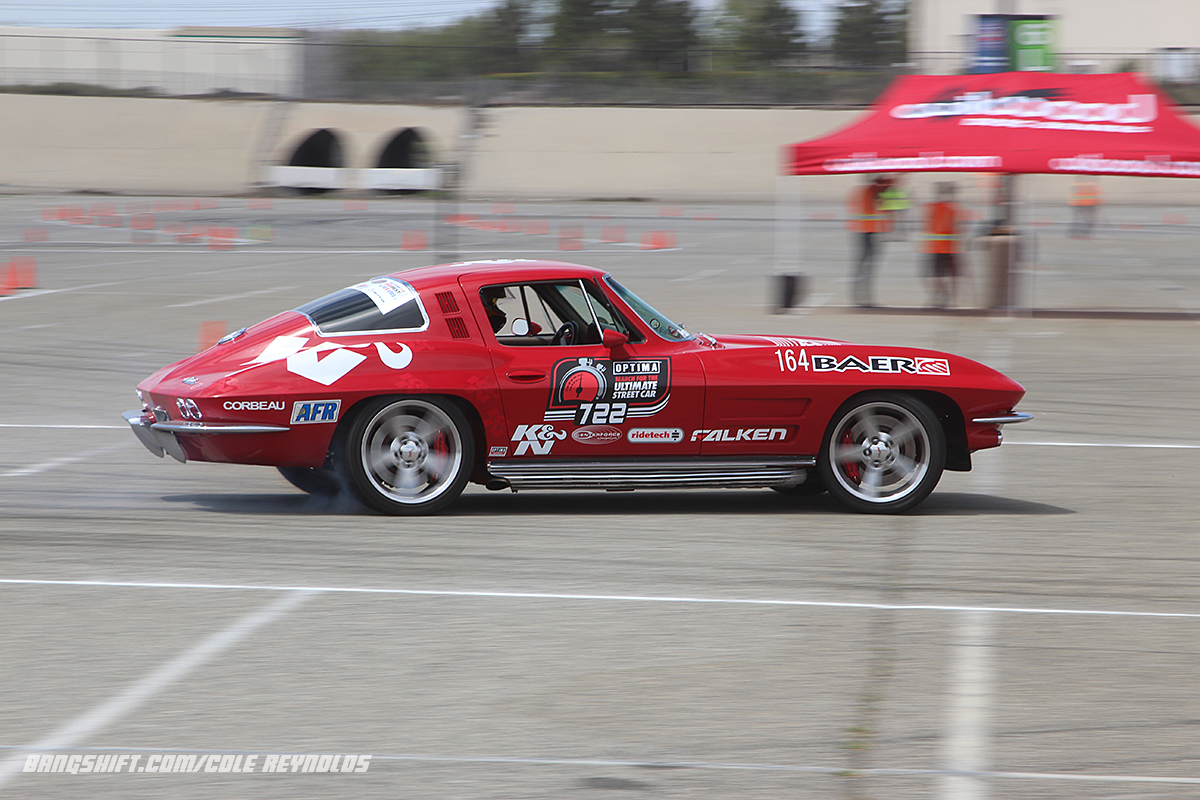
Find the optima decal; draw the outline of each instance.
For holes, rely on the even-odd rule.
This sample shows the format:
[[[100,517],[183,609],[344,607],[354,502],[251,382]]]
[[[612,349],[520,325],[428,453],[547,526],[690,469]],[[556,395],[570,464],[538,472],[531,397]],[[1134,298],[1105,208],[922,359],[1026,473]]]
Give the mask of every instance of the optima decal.
[[[322,400],[320,401],[298,401],[294,403],[291,419],[292,424],[336,422],[338,418],[340,409],[340,400]]]
[[[608,359],[572,358],[558,361],[552,369],[552,391],[544,418],[548,421],[572,421],[579,426],[592,425],[619,424],[630,418],[651,416],[664,408],[669,401],[671,374],[669,359],[612,360]]]
[[[863,358],[848,356],[840,359],[825,355],[811,355],[811,367],[814,372],[844,372],[851,370],[866,373],[895,373],[938,375],[950,375],[950,367],[947,359],[899,357],[895,356],[870,356]]]

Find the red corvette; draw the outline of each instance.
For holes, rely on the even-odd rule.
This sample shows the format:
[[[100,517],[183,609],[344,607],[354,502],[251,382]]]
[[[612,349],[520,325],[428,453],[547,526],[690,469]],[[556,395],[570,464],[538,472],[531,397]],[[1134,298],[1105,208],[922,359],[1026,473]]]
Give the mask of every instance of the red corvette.
[[[1031,418],[1013,409],[1025,392],[1019,384],[980,363],[940,352],[786,336],[706,336],[673,322],[599,269],[546,261],[482,261],[414,269],[357,284],[227,336],[212,348],[157,371],[137,387],[144,407],[124,415],[143,444],[160,458],[273,466],[302,490],[329,495],[347,489],[367,506],[388,514],[432,514],[454,501],[470,480],[493,489],[598,489],[764,487],[801,495],[827,491],[846,507],[863,513],[909,510],[929,495],[945,470],[970,470],[972,452],[1001,444],[1000,426]]]

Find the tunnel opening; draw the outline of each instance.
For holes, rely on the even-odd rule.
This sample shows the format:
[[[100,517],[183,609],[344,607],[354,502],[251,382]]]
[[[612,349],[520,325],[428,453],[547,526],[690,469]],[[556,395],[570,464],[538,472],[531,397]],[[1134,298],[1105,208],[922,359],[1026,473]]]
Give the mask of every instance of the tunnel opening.
[[[334,132],[327,129],[320,129],[312,133],[297,146],[286,164],[293,167],[309,167],[339,169],[344,167],[344,153],[339,137]],[[332,190],[327,187],[305,186],[295,188],[303,194],[322,194]]]

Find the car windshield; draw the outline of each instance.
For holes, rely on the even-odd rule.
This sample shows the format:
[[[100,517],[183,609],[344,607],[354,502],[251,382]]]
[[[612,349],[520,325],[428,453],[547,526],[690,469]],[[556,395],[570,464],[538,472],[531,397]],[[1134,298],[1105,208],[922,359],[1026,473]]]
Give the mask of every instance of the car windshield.
[[[394,278],[380,277],[355,285],[300,306],[297,311],[309,317],[322,334],[396,331],[420,331],[427,328],[428,321],[418,295],[408,283]]]
[[[682,342],[695,339],[694,335],[681,325],[676,324],[623,286],[607,274],[603,279],[613,290],[650,328],[658,336],[668,341]]]

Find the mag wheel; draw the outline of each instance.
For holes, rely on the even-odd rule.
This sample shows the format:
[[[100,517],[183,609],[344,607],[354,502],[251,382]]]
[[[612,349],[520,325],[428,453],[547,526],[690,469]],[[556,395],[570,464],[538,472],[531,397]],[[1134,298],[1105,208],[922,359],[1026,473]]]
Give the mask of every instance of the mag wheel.
[[[317,468],[291,467],[277,467],[278,471],[289,483],[305,492],[316,496],[333,497],[341,492],[341,484],[336,474],[330,470]]]
[[[441,510],[460,495],[473,468],[474,442],[468,422],[460,410],[448,400],[428,398],[381,398],[370,403],[358,413],[347,431],[340,455],[353,492],[366,505],[384,513],[403,515],[429,514]]]
[[[818,467],[825,485],[837,500],[852,510],[870,513],[892,513],[912,508],[928,496],[940,479],[945,461],[945,434],[931,410],[921,401],[903,394],[878,393],[860,396],[845,404],[835,415],[824,440],[818,460]]]

